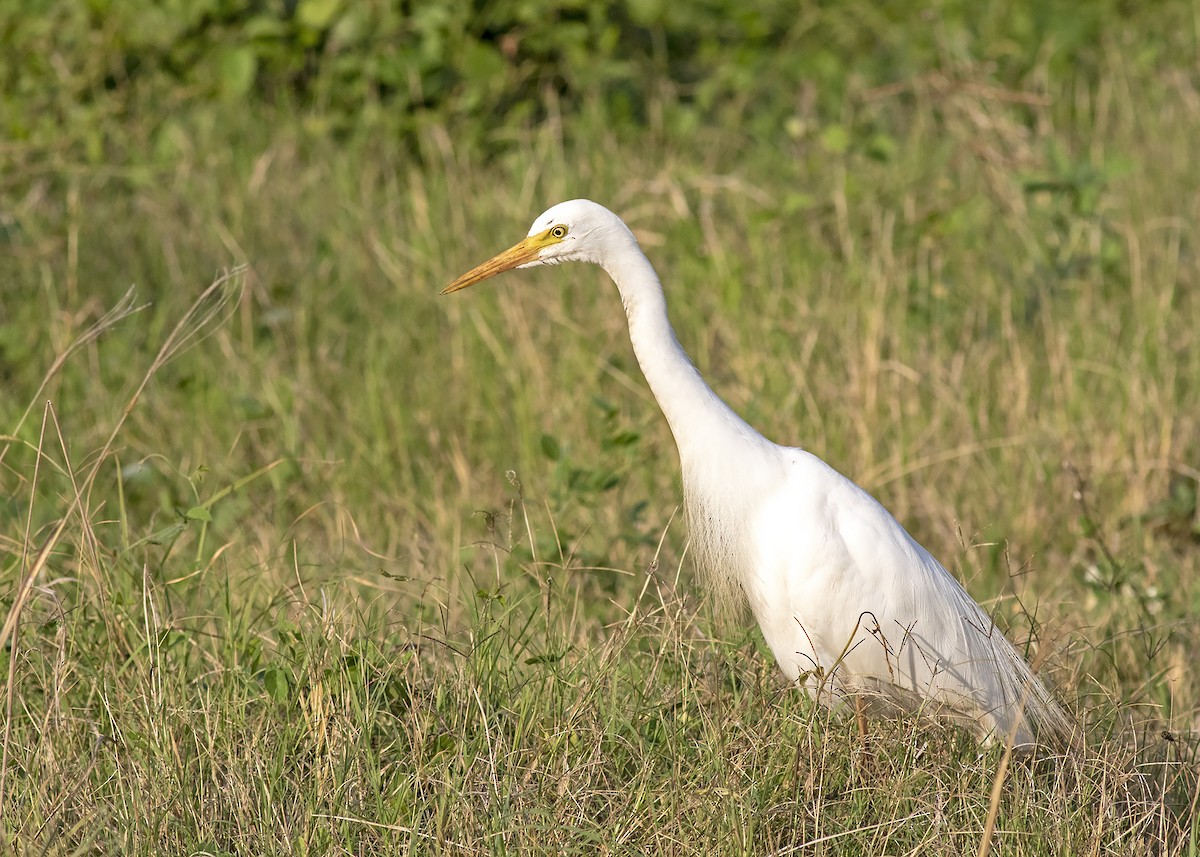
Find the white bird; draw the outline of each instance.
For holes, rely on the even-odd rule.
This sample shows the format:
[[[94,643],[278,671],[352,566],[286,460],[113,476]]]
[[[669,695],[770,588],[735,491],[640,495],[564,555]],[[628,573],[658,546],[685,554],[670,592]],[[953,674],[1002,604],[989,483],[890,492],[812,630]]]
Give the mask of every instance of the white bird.
[[[697,565],[719,608],[748,603],[782,671],[827,706],[851,701],[877,712],[913,711],[955,721],[985,740],[1012,738],[1017,747],[1030,748],[1036,741],[1067,736],[1071,722],[1018,653],[961,585],[867,492],[808,451],[773,444],[738,416],[705,382],[680,345],[669,321],[664,293],[657,274],[624,222],[600,204],[581,199],[556,204],[535,220],[526,238],[453,281],[442,293],[454,292],[511,269],[580,261],[600,265],[615,282],[627,314],[629,334],[637,360],[675,438],[682,470],[686,518]]]

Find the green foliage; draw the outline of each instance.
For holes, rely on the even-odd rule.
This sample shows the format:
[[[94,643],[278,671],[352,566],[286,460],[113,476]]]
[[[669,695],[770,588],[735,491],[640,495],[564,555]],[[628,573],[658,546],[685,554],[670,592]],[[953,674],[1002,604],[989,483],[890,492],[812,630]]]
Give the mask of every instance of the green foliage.
[[[718,0],[690,3],[633,0],[604,4],[557,0],[501,0],[489,3],[319,0],[192,0],[70,3],[5,1],[4,50],[0,65],[0,124],[7,138],[95,163],[125,160],[130,146],[172,154],[176,136],[234,106],[294,103],[314,126],[346,132],[376,123],[409,140],[432,122],[450,123],[471,139],[495,148],[511,137],[510,130],[586,107],[623,130],[653,126],[679,134],[716,121],[758,138],[786,139],[814,120],[837,122],[846,94],[941,69],[949,75],[964,61],[994,62],[999,84],[1020,86],[1032,72],[1038,45],[1049,53],[1049,71],[1092,76],[1104,47],[1119,37],[1135,7],[1114,0],[1077,4],[944,2],[919,6],[896,1],[868,4],[760,0],[751,4]],[[1155,21],[1144,61],[1159,62],[1163,54],[1187,46],[1177,25],[1188,21],[1186,4],[1163,2],[1137,22]],[[129,115],[155,114],[149,141],[130,136]],[[821,137],[827,146],[845,146],[845,134],[835,125]],[[882,155],[892,146],[883,135],[873,144]]]

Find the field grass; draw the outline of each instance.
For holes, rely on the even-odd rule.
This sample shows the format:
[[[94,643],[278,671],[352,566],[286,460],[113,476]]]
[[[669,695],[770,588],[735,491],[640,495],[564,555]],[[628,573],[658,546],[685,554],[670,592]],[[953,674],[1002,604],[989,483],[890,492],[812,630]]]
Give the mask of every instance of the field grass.
[[[890,86],[855,88],[836,124],[799,108],[783,142],[749,140],[734,128],[610,132],[585,114],[509,135],[496,154],[482,157],[433,124],[411,152],[376,134],[334,141],[300,116],[231,116],[183,123],[170,151],[104,170],[12,153],[0,214],[0,542],[4,700],[0,842],[18,854],[599,853],[750,854],[1100,854],[1196,853],[1200,706],[1200,332],[1198,78],[1128,40],[1113,39],[1092,77],[1033,72],[1022,91],[999,87],[985,66],[965,60]],[[549,203],[578,195],[603,201],[626,218],[663,276],[679,337],[716,389],[767,436],[813,450],[879,497],[1021,644],[1087,730],[1085,751],[1007,767],[988,818],[1004,752],[916,722],[876,722],[865,744],[852,717],[817,709],[781,679],[751,624],[715,624],[690,577],[673,442],[634,364],[614,288],[592,269],[522,272],[452,299],[436,295],[456,274],[514,241]]]

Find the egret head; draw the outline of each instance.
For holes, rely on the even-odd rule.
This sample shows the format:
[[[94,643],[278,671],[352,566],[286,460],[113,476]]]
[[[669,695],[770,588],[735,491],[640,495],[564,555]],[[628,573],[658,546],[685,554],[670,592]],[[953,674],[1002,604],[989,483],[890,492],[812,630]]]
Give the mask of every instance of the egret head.
[[[528,268],[570,261],[585,261],[602,263],[608,242],[616,238],[632,240],[632,235],[619,218],[602,206],[585,198],[558,203],[536,218],[525,239],[464,274],[442,290],[442,294],[452,293],[514,268]]]

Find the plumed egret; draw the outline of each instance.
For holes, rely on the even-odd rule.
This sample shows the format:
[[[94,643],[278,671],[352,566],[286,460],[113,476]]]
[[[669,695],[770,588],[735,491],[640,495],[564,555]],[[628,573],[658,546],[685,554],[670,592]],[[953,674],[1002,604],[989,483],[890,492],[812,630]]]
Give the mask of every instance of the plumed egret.
[[[580,199],[556,204],[535,220],[526,238],[453,281],[442,293],[452,293],[508,270],[577,261],[596,263],[608,273],[621,295],[635,356],[674,436],[682,468],[686,518],[698,569],[718,604],[748,604],[783,672],[827,705],[852,700],[872,711],[920,711],[956,721],[983,738],[1013,736],[1017,747],[1069,731],[1069,720],[1022,658],[960,584],[869,493],[806,450],[771,443],[736,414],[708,386],[680,346],[668,318],[665,297],[658,276],[625,223],[600,204]]]

